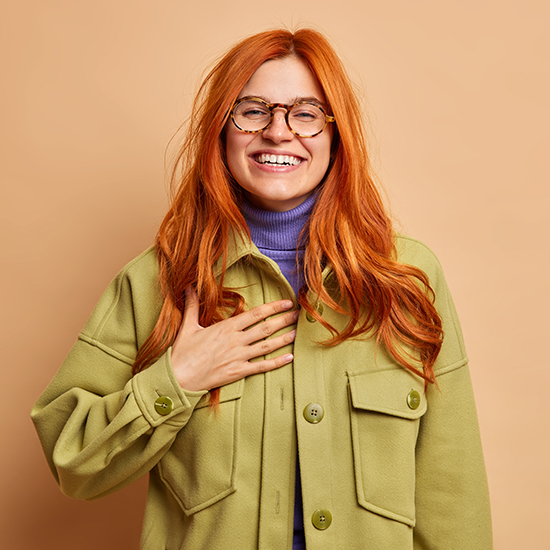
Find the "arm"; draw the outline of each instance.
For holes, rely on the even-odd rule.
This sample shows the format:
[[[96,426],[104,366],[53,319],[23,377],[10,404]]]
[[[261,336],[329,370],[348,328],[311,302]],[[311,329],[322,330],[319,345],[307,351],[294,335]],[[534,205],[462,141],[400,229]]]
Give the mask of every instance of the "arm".
[[[491,515],[486,475],[474,397],[463,338],[457,314],[439,262],[431,250],[415,239],[408,237],[400,237],[397,243],[400,261],[419,267],[427,274],[435,296],[435,304],[443,323],[444,338],[441,350],[434,367],[438,387],[430,383],[426,395],[428,409],[421,419],[416,450],[416,523],[413,533],[415,550],[492,550]]]
[[[170,362],[170,350],[148,369],[132,377],[131,368],[137,350],[154,326],[161,304],[156,281],[156,257],[150,249],[126,267],[108,287],[62,366],[33,409],[32,416],[50,467],[63,492],[70,496],[89,499],[107,494],[133,481],[152,468],[170,446],[179,430],[186,424],[195,406],[205,391],[193,392],[182,390],[175,377]],[[159,414],[154,403],[161,395],[172,399],[173,409],[169,414]]]
[[[426,272],[435,293],[435,304],[443,321],[444,339],[442,349],[434,367],[438,388],[431,383],[426,394],[429,409],[421,419],[416,451],[416,524],[414,530],[414,550],[488,550],[493,549],[489,495],[475,403],[461,328],[455,308],[439,263],[433,254],[423,244],[408,242],[406,255],[411,254],[410,263],[414,263]]]
[[[226,385],[255,372],[262,372],[285,365],[293,359],[291,353],[257,361],[250,361],[293,342],[295,331],[276,334],[296,321],[297,312],[289,312],[293,302],[282,300],[262,305],[206,328],[198,325],[198,300],[194,291],[187,291],[188,302],[179,334],[173,346],[151,366],[132,377],[131,368],[138,350],[150,333],[158,317],[162,301],[158,291],[156,258],[151,248],[127,266],[108,287],[59,372],[33,408],[32,417],[52,471],[65,494],[80,498],[95,498],[112,492],[130,483],[152,468],[170,447],[178,433],[186,424],[199,400],[212,388]],[[158,408],[157,400],[161,397],[170,404],[167,409]]]
[[[168,353],[162,356],[154,365],[130,379],[131,366],[82,340],[78,340],[59,372],[33,408],[32,417],[51,469],[63,492],[69,496],[88,499],[105,495],[130,483],[152,468],[170,446],[179,431],[187,422],[195,406],[204,392],[184,392],[178,385],[172,373]],[[158,396],[168,396],[174,405],[172,411],[165,415],[159,413],[154,406]]]
[[[492,550],[491,514],[488,489],[473,392],[467,363],[461,362],[438,373],[439,389],[430,386],[428,393],[428,410],[422,419],[417,446],[416,489],[416,525],[414,529],[414,550]]]

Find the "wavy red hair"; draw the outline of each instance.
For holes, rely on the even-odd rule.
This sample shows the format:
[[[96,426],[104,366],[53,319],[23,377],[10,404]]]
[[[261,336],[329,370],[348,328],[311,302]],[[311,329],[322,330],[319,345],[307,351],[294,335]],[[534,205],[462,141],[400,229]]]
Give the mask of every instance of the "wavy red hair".
[[[335,345],[347,339],[376,333],[377,343],[382,343],[400,364],[430,382],[435,382],[433,366],[442,344],[441,320],[433,304],[433,295],[426,275],[419,269],[396,262],[392,225],[372,177],[359,103],[340,59],[324,36],[312,29],[301,29],[293,33],[287,30],[266,31],[244,39],[223,56],[207,76],[199,89],[173,174],[171,206],[158,231],[156,245],[164,303],[154,331],[140,349],[133,367],[134,374],[147,367],[173,343],[181,322],[185,290],[190,284],[196,288],[200,301],[200,324],[205,327],[244,310],[244,300],[237,292],[224,287],[225,254],[232,230],[249,238],[248,229],[239,208],[240,188],[234,182],[225,162],[224,128],[232,106],[241,90],[259,66],[267,60],[294,56],[304,61],[318,79],[336,123],[332,147],[332,160],[306,229],[308,238],[302,266],[306,280],[298,296],[299,304],[330,331],[331,337],[324,345]],[[320,315],[306,298],[308,290],[330,307],[349,316],[347,327],[339,332]],[[322,268],[331,263],[341,298],[336,302],[323,284]],[[212,265],[222,258],[221,277],[216,281]],[[216,403],[219,390],[211,390],[211,402]],[[416,349],[416,358],[404,350]],[[423,369],[417,368],[419,358]]]

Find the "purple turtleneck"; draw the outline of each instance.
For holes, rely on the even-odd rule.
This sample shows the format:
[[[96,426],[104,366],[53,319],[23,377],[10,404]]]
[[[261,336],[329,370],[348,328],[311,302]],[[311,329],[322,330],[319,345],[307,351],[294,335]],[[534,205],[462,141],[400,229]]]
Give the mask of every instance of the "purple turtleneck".
[[[263,210],[253,205],[244,198],[242,204],[242,212],[250,231],[252,240],[260,252],[277,263],[281,271],[292,287],[296,296],[303,281],[303,273],[297,269],[297,249],[299,257],[303,252],[303,245],[298,247],[300,235],[312,211],[317,196],[313,195],[291,211],[277,212]],[[305,542],[301,488],[299,464],[297,459],[296,474],[294,526],[293,550],[305,550]]]
[[[260,209],[243,198],[242,211],[250,231],[253,242],[263,254],[277,263],[285,277],[291,285],[296,296],[303,281],[302,273],[297,270],[297,257],[298,241],[303,228],[309,217],[315,203],[315,195],[312,195],[294,209],[284,212],[275,212]],[[303,251],[303,242],[298,252],[300,256]]]

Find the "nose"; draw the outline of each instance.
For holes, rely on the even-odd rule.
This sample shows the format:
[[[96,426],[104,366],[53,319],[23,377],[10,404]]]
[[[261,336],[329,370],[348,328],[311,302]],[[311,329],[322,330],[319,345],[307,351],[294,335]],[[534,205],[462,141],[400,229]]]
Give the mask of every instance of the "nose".
[[[293,139],[294,135],[287,126],[285,118],[285,109],[275,109],[273,115],[273,119],[269,127],[263,131],[263,137],[275,143],[279,143],[283,141],[287,141]]]

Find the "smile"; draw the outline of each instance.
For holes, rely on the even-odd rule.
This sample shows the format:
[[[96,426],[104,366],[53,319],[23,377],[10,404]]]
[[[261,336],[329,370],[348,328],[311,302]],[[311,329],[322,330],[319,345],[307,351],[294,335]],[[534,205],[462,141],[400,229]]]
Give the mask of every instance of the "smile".
[[[302,161],[302,159],[297,157],[285,155],[279,155],[267,154],[264,153],[253,156],[255,161],[261,164],[275,166],[294,166],[300,164]]]

